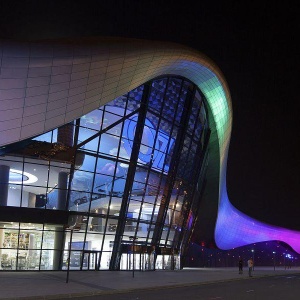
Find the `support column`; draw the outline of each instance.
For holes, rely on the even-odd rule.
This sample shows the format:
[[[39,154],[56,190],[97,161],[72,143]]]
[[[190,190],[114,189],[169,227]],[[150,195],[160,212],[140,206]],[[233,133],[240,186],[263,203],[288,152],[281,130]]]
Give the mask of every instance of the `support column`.
[[[136,170],[139,152],[139,148],[142,138],[143,132],[147,111],[148,99],[150,92],[150,88],[149,83],[145,83],[140,108],[138,112],[138,119],[136,124],[136,128],[134,137],[133,144],[127,176],[123,194],[123,197],[119,214],[119,221],[117,226],[113,249],[110,264],[110,270],[120,270],[121,249],[122,237],[124,232],[126,221],[126,215],[128,207],[130,200],[130,195],[134,180],[135,172]]]
[[[57,142],[65,145],[71,147],[73,146],[74,125],[73,122],[72,122],[58,128]]]
[[[9,181],[9,177],[10,167],[5,165],[0,165],[0,206],[7,206],[8,195]]]
[[[36,202],[36,194],[29,192],[28,195],[28,208],[35,208]]]
[[[3,247],[4,239],[4,229],[0,228],[0,266],[1,268],[2,258],[2,250],[1,248]],[[4,226],[2,225],[4,224],[0,224],[0,227]]]
[[[37,250],[33,250],[35,247],[36,249],[35,244],[35,235],[31,233],[29,235],[29,242],[28,247],[29,251],[28,249],[28,254],[30,257],[34,256],[34,255],[36,251]]]
[[[65,234],[60,226],[59,228],[56,228],[57,231],[55,232],[54,239],[54,250],[55,248],[53,255],[53,270],[61,270],[62,264],[62,254],[64,249],[65,235]]]
[[[57,205],[57,209],[60,210],[66,210],[67,197],[68,181],[68,173],[61,171],[63,172],[59,172],[58,179],[58,192]]]

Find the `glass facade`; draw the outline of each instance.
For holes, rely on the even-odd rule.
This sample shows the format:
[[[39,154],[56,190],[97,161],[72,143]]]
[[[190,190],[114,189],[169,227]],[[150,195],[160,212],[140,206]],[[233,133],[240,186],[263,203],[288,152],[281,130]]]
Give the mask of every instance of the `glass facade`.
[[[0,156],[0,206],[20,208],[42,209],[51,214],[58,210],[68,212],[65,224],[58,224],[7,222],[0,222],[0,240],[1,268],[17,270],[22,269],[94,269],[98,270],[133,269],[180,268],[180,257],[192,231],[200,199],[206,155],[206,148],[210,134],[204,97],[194,84],[184,78],[170,77],[161,77],[153,80],[117,98],[103,106],[62,127],[17,145],[8,152]]]
[[[0,239],[1,247],[0,251],[1,257],[1,270],[51,270],[54,268],[53,263],[55,255],[61,251],[55,247],[55,235],[59,234],[63,235],[63,226],[48,224],[19,223],[15,222],[2,222],[0,225]]]

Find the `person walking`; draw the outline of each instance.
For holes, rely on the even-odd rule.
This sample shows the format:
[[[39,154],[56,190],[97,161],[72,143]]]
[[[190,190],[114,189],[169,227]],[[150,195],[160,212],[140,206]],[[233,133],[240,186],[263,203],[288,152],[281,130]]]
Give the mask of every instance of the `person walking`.
[[[239,274],[243,274],[243,260],[244,259],[240,258],[238,264],[239,270]]]
[[[252,277],[253,263],[252,257],[251,259],[250,257],[247,263],[248,263],[249,275],[249,277]]]

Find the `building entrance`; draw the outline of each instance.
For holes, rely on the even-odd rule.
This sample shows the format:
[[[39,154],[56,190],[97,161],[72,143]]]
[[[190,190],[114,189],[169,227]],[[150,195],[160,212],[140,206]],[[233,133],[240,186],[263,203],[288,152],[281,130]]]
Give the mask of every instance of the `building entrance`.
[[[99,263],[100,255],[100,251],[88,250],[84,250],[83,253],[83,258],[81,262],[81,270],[99,270]]]

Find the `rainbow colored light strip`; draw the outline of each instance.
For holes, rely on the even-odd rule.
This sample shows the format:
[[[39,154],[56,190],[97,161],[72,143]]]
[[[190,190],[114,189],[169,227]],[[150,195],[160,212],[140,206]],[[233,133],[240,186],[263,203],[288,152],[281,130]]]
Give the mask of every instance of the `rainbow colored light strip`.
[[[267,224],[256,220],[242,213],[231,204],[228,198],[226,186],[226,177],[227,159],[230,135],[231,131],[231,124],[232,116],[231,112],[230,99],[225,92],[221,83],[218,84],[218,78],[214,77],[208,82],[202,83],[199,87],[205,95],[212,110],[216,124],[220,150],[220,187],[218,215],[215,230],[215,240],[218,247],[225,250],[254,243],[275,240],[282,241],[290,245],[296,252],[300,253],[300,232]]]

